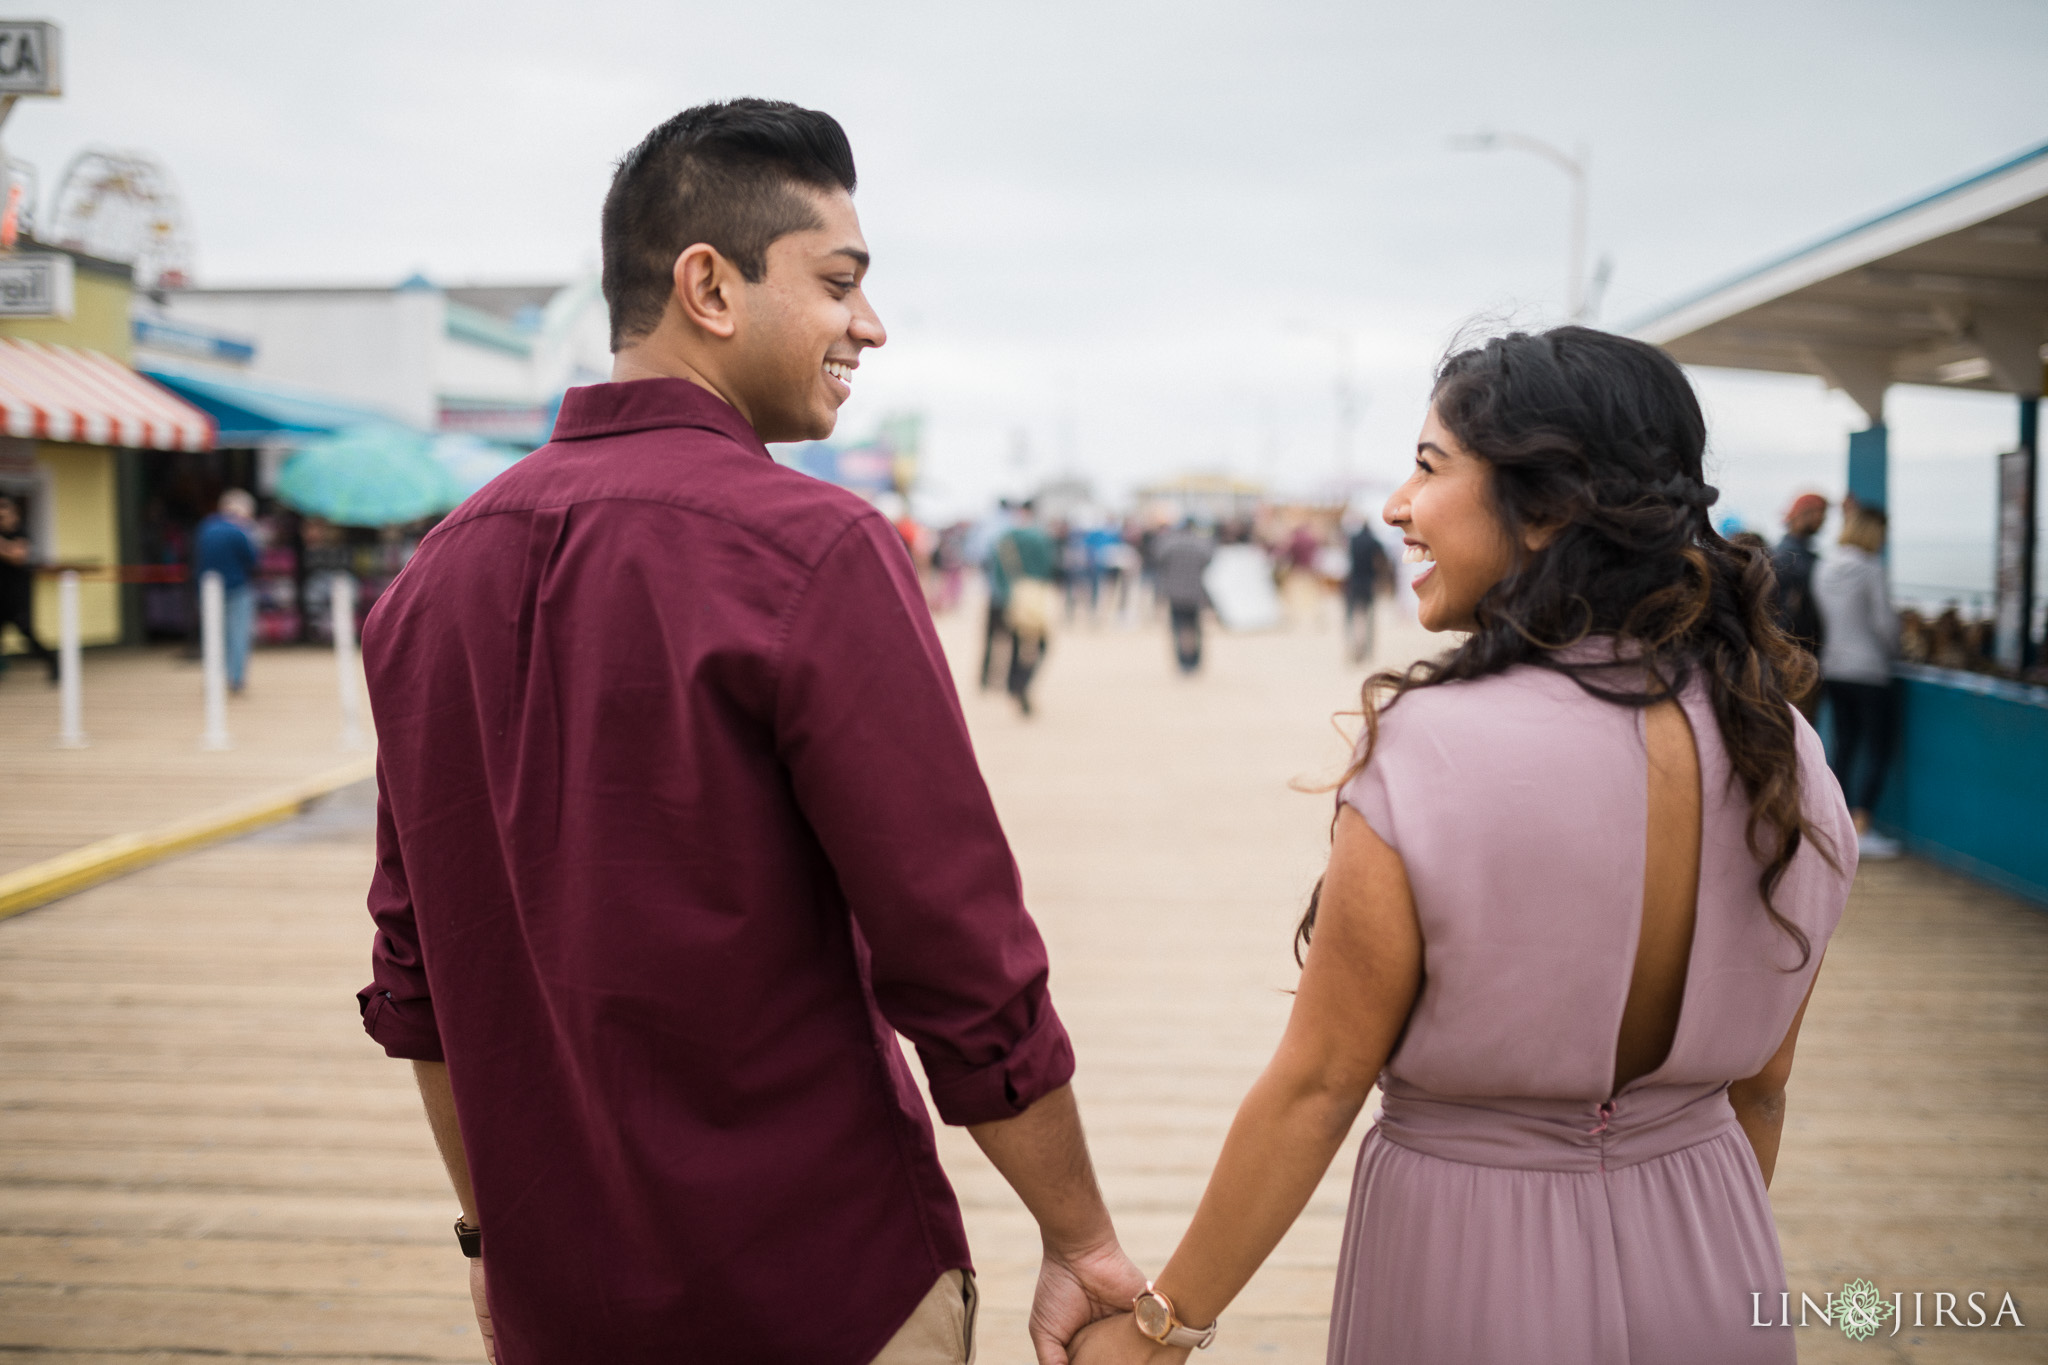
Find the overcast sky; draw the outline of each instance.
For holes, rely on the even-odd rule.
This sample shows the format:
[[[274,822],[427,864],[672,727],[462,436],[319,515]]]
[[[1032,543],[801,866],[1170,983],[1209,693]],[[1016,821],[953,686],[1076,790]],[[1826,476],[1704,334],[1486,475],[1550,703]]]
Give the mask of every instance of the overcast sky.
[[[1362,406],[1355,443],[1358,472],[1392,477],[1408,461],[1433,359],[1472,320],[1558,321],[1565,289],[1565,177],[1529,155],[1451,151],[1451,134],[1499,127],[1591,150],[1593,247],[1616,264],[1601,320],[1619,326],[1676,296],[2048,138],[2048,29],[2039,0],[1638,3],[1041,3],[1006,7],[952,3],[382,3],[335,5],[47,0],[29,8],[65,27],[68,89],[60,101],[24,101],[5,128],[9,153],[36,163],[50,189],[72,153],[89,144],[145,149],[170,169],[185,197],[201,282],[394,281],[417,269],[442,282],[565,279],[595,264],[597,210],[613,161],[655,123],[691,102],[746,93],[787,98],[834,112],[850,133],[862,175],[857,201],[876,260],[870,286],[892,340],[863,367],[840,434],[857,437],[897,406],[927,412],[934,505],[963,505],[1071,468],[1114,493],[1143,478],[1190,468],[1226,469],[1305,489],[1335,472],[1336,331],[1351,336]],[[1731,510],[1767,523],[1796,485],[1837,488],[1854,406],[1812,382],[1698,372]],[[1900,482],[1921,490],[1900,538],[1989,535],[1990,452],[2013,439],[2011,400],[1895,389],[1892,422]]]

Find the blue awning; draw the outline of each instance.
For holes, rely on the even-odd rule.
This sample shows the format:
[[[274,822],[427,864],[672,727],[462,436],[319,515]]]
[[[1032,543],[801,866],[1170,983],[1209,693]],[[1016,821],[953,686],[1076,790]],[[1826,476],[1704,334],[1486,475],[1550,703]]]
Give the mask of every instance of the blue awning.
[[[320,395],[248,379],[235,379],[150,368],[140,371],[212,417],[218,429],[216,446],[293,445],[349,427],[398,424],[387,415]]]

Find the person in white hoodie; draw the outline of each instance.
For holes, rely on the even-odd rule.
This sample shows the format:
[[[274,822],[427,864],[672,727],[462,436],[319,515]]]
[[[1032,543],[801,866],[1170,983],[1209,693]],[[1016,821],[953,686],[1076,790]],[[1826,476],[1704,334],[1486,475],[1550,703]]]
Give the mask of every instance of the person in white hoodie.
[[[1893,736],[1891,665],[1898,652],[1899,625],[1890,599],[1882,556],[1888,523],[1883,510],[1860,505],[1846,506],[1837,552],[1824,558],[1814,572],[1813,593],[1822,624],[1820,663],[1824,694],[1833,716],[1832,766],[1851,811],[1859,837],[1860,856],[1865,859],[1896,857],[1900,844],[1870,828],[1870,815],[1887,773]]]

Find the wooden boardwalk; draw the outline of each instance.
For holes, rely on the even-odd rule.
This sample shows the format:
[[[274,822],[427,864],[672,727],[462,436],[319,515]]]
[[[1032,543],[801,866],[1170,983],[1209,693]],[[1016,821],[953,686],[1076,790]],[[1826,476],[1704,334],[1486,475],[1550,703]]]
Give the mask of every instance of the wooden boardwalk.
[[[447,1232],[454,1211],[404,1065],[388,1061],[360,1032],[351,997],[367,975],[368,793],[356,787],[295,822],[153,868],[0,924],[0,1358],[113,1362],[475,1360],[462,1263]],[[1019,720],[1001,697],[967,693],[970,722],[1054,957],[1054,994],[1080,1049],[1078,1087],[1108,1193],[1129,1247],[1155,1267],[1182,1231],[1238,1098],[1269,1053],[1286,1015],[1290,927],[1323,851],[1329,798],[1291,792],[1289,779],[1328,775],[1344,756],[1327,723],[1356,685],[1327,634],[1216,640],[1205,677],[1174,678],[1161,633],[1080,630],[1056,640],[1033,723]],[[1866,871],[1823,974],[1801,1050],[1775,1196],[1793,1288],[1820,1294],[1859,1274],[1895,1291],[2011,1290],[2026,1331],[1907,1330],[1860,1345],[1818,1326],[1799,1335],[1805,1360],[2016,1361],[2048,1358],[2036,1315],[2048,1310],[2048,916],[1948,874],[1909,861]],[[1353,1147],[1349,1146],[1302,1221],[1228,1318],[1213,1361],[1319,1362]],[[1027,1216],[961,1133],[943,1130],[941,1148],[966,1209],[986,1297],[982,1362],[1019,1365],[1037,1241]],[[10,776],[0,828],[40,833],[37,804],[64,811],[61,838],[97,837],[109,821],[185,813],[161,776],[197,727],[194,714],[127,776],[107,742],[98,799],[42,775]],[[292,755],[205,755],[253,765],[244,782],[258,786],[333,762],[333,701],[309,673]],[[965,614],[947,623],[957,661],[977,646]],[[19,673],[0,686],[0,721],[12,706]]]
[[[229,722],[234,748],[217,752],[202,751],[203,703],[200,666],[169,647],[88,651],[82,681],[86,749],[57,749],[58,695],[31,661],[18,659],[0,680],[0,768],[6,784],[0,803],[0,874],[112,835],[137,831],[322,773],[353,756],[340,748],[341,719],[337,673],[331,651],[312,647],[257,651],[252,661],[247,692],[229,700]]]

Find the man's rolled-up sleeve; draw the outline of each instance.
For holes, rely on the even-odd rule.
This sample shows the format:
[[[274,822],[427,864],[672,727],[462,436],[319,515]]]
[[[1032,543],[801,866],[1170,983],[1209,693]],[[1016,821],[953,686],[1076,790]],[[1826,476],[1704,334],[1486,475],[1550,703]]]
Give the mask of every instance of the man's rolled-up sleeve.
[[[380,763],[376,845],[377,861],[368,896],[368,907],[377,928],[372,951],[373,981],[356,995],[366,1031],[394,1058],[428,1061],[444,1060],[412,903]]]
[[[1073,1050],[1049,997],[1046,948],[1023,903],[1019,874],[979,770],[948,669],[912,566],[895,530],[876,514],[856,520],[818,567],[793,615],[781,657],[776,705],[777,741],[799,801],[829,858],[869,952],[873,991],[885,1019],[915,1044],[942,1120],[959,1126],[1013,1117],[1072,1078]]]

